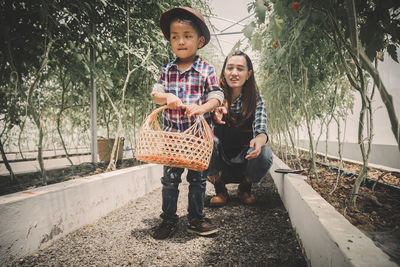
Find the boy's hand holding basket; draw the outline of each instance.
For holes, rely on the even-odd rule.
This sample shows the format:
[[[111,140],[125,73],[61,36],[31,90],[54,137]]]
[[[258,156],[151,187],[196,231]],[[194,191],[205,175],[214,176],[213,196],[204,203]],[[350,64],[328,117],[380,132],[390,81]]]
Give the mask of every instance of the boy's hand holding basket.
[[[157,116],[160,111],[167,109],[167,105],[156,109],[146,118],[139,135],[136,147],[136,151],[135,155],[138,160],[149,163],[161,164],[167,166],[183,168],[198,171],[203,171],[207,169],[210,161],[213,148],[213,134],[211,129],[208,124],[202,116],[196,116],[196,122],[184,132],[168,132],[161,129],[157,120]]]

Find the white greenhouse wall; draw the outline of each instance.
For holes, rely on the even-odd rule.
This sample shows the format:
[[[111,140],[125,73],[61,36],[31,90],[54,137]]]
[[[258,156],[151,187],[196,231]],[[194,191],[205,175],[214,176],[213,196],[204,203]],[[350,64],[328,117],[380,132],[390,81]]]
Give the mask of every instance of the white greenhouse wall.
[[[394,168],[400,169],[400,154],[397,143],[393,134],[387,110],[380,96],[379,92],[376,87],[372,105],[373,109],[373,129],[374,133],[372,145],[372,149],[369,162]],[[361,109],[361,100],[358,92],[354,92],[355,100],[353,112],[348,115],[345,135],[343,139],[344,123],[341,123],[341,133],[340,140],[344,141],[343,156],[345,158],[356,160],[361,160],[361,154],[358,142],[358,127],[359,113]],[[389,55],[385,54],[383,63],[382,61],[378,61],[378,71],[388,92],[393,98],[393,103],[397,117],[400,121],[400,64],[392,60]],[[333,120],[329,128],[328,147],[328,154],[337,156],[337,129],[336,124]],[[299,146],[308,148],[308,138],[306,128],[299,129]],[[318,147],[318,152],[325,153],[325,131],[324,129]],[[313,134],[315,140],[321,131],[318,123],[314,123]],[[369,84],[370,90],[372,89],[372,79]],[[396,52],[400,55],[400,49]]]

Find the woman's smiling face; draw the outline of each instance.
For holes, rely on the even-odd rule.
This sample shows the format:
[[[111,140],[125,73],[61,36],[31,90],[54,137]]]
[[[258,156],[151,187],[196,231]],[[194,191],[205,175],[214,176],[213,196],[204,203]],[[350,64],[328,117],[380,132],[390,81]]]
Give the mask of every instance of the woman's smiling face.
[[[230,88],[242,88],[244,84],[251,75],[252,74],[252,70],[249,71],[248,68],[245,57],[241,55],[235,55],[230,58],[227,61],[224,71],[224,76],[226,80],[226,82]]]

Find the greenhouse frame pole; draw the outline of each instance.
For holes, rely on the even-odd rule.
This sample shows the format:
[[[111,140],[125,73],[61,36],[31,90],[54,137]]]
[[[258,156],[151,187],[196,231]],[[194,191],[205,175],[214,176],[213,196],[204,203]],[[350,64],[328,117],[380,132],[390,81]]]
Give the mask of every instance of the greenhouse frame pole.
[[[91,160],[92,164],[96,165],[97,163],[97,94],[96,85],[93,72],[92,70],[90,79],[91,89],[90,99],[91,121]],[[90,57],[92,65],[93,69],[95,65],[95,50],[92,46],[90,49]],[[92,30],[94,34],[95,28],[94,24],[93,23],[92,26]]]

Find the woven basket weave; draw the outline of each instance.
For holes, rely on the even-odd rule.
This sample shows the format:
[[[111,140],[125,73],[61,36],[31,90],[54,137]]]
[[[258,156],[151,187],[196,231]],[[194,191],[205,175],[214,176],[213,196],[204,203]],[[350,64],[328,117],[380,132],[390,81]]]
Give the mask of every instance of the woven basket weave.
[[[203,116],[196,116],[194,124],[184,132],[168,132],[161,129],[157,120],[157,116],[160,111],[167,109],[167,105],[154,110],[147,118],[146,118],[139,135],[137,142],[135,155],[138,160],[148,163],[154,163],[174,167],[185,168],[197,171],[203,171],[207,169],[209,164],[213,148],[213,133]]]

